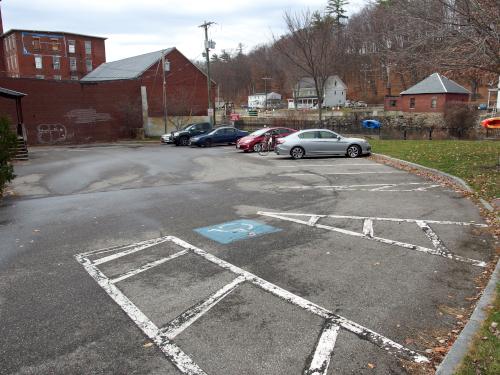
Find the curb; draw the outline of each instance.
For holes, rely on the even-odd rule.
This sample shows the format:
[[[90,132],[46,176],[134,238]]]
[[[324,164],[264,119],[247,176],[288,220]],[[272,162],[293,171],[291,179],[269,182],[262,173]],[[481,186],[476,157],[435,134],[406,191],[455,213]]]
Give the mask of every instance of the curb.
[[[497,282],[500,282],[500,261],[498,261],[487,285],[483,291],[481,297],[467,323],[443,360],[436,369],[436,375],[452,375],[461,363],[468,351],[470,345],[486,318],[486,314],[485,310],[494,298]],[[449,179],[455,182],[469,192],[475,191],[464,181],[457,177],[441,171],[381,154],[373,154],[373,155],[424,170],[432,172]],[[493,213],[494,209],[485,199],[480,199],[481,204],[489,211]]]

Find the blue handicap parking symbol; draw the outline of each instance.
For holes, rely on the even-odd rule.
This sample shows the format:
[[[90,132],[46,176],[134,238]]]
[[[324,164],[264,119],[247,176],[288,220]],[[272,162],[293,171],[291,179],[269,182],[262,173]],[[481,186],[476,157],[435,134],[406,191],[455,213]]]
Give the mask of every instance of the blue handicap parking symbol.
[[[242,240],[269,233],[281,231],[282,230],[258,221],[248,220],[237,220],[211,226],[195,229],[195,232],[223,244],[228,244],[235,241]]]

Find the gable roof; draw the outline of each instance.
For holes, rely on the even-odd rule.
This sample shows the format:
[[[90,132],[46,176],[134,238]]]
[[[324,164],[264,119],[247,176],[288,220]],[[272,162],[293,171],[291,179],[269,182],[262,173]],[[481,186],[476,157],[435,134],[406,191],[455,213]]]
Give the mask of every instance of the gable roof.
[[[297,83],[296,87],[298,87],[302,89],[306,89],[315,88],[315,86],[314,81],[312,77],[302,77]],[[348,88],[347,87],[340,77],[337,75],[333,75],[328,77],[326,82],[326,86],[336,80],[337,81],[339,86],[343,86],[344,88]]]
[[[175,49],[175,47],[144,54],[111,62],[104,63],[81,79],[81,82],[90,82],[116,80],[127,80],[139,78],[143,73],[162,58],[162,51],[167,55]]]
[[[399,95],[433,94],[445,93],[462,94],[470,94],[470,91],[453,81],[443,76],[438,73],[433,73],[433,74],[403,92]]]

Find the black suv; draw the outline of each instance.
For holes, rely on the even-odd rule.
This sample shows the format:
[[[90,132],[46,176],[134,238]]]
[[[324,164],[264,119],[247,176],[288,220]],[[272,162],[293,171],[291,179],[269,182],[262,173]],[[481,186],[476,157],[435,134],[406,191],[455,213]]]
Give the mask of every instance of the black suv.
[[[196,123],[190,124],[186,126],[182,129],[177,131],[171,132],[168,138],[168,143],[173,143],[177,146],[181,145],[185,146],[189,145],[189,139],[194,136],[205,134],[211,131],[212,127],[210,123],[206,122]]]

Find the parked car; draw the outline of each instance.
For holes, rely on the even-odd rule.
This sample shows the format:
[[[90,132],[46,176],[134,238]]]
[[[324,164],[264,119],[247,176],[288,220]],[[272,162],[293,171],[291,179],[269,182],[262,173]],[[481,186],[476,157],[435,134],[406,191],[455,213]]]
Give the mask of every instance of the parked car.
[[[277,138],[285,137],[297,131],[289,128],[279,127],[273,128],[263,128],[253,132],[247,136],[240,139],[236,144],[236,148],[244,151],[245,152],[253,151],[258,152],[260,145],[268,134],[273,135]]]
[[[275,151],[278,155],[289,155],[294,159],[300,159],[306,156],[341,155],[345,155],[352,158],[358,157],[362,155],[371,153],[371,146],[366,140],[358,138],[350,138],[344,137],[332,131],[324,129],[310,129],[300,131],[278,140]]]
[[[190,140],[190,144],[192,145],[209,147],[213,145],[220,144],[232,144],[236,143],[239,139],[248,135],[249,133],[245,131],[242,131],[233,127],[221,127],[211,131],[207,134],[205,134],[193,137]]]
[[[211,124],[207,122],[200,123],[195,123],[189,124],[180,130],[172,132],[169,134],[165,134],[161,136],[161,143],[172,143],[178,146],[180,145],[185,146],[189,145],[189,141],[191,137],[208,133],[213,129]]]
[[[362,107],[366,108],[368,106],[366,102],[362,101],[358,101],[355,103],[355,107]]]

